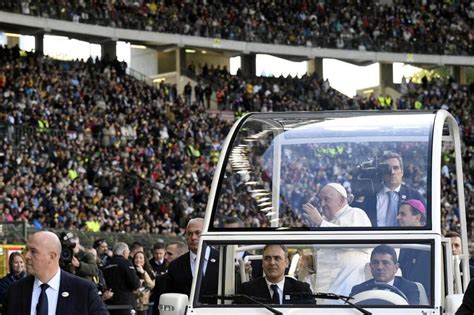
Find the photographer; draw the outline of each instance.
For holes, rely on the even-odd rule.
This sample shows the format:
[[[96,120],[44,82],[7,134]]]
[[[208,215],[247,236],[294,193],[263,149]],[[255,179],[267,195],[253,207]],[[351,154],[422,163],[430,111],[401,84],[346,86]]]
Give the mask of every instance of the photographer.
[[[94,280],[98,278],[99,273],[98,266],[96,262],[95,258],[92,254],[85,252],[83,247],[80,244],[79,238],[77,236],[73,236],[71,232],[66,234],[62,234],[60,239],[61,239],[62,250],[61,257],[61,268],[75,275],[89,280],[95,283]]]
[[[386,226],[398,226],[397,221],[397,215],[400,204],[404,201],[411,199],[421,200],[426,207],[424,200],[420,193],[414,189],[402,183],[404,171],[403,170],[403,158],[397,153],[389,152],[383,155],[381,164],[375,165],[376,171],[375,178],[371,179],[374,182],[372,186],[379,190],[377,192],[373,191],[355,201],[353,205],[365,210],[371,221],[373,226],[383,227]],[[381,188],[376,181],[380,175],[381,176]],[[351,186],[359,186],[353,182]]]

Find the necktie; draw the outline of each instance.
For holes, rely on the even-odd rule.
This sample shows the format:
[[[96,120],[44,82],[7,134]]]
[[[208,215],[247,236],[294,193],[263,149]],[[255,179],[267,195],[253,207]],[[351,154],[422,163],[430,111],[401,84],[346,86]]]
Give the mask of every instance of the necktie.
[[[278,286],[275,284],[273,284],[270,286],[273,292],[272,300],[272,304],[280,304],[280,299],[278,290]]]
[[[44,284],[41,284],[41,291],[36,308],[36,314],[39,315],[48,315],[48,300],[47,296],[46,291],[49,287],[50,286],[46,283],[42,283]]]
[[[389,203],[387,211],[386,220],[386,226],[397,226],[397,218],[399,199],[397,192],[393,191],[389,191],[387,192],[389,199]]]

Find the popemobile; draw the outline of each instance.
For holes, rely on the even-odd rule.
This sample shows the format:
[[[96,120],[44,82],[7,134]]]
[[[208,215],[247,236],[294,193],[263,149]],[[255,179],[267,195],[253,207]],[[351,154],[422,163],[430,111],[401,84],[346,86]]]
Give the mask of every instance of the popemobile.
[[[256,314],[384,314],[454,314],[460,304],[469,280],[468,244],[464,197],[461,151],[458,125],[452,115],[445,110],[431,111],[349,111],[263,113],[249,113],[235,123],[225,142],[212,184],[199,248],[197,265],[190,296],[174,293],[163,294],[160,299],[160,315]],[[456,178],[463,255],[452,256],[450,237],[445,239],[446,215],[441,208],[441,190],[443,175]],[[218,264],[218,277],[203,280],[209,263]],[[207,260],[205,254],[209,246],[219,252],[219,259]],[[214,281],[215,293],[201,293],[209,281]]]

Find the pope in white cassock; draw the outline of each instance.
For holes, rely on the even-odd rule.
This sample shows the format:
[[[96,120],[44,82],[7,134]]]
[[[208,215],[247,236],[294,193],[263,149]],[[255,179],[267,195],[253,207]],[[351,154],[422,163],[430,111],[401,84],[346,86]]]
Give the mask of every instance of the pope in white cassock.
[[[365,281],[365,274],[364,269],[366,264],[370,259],[370,250],[362,248],[334,248],[317,250],[314,256],[316,273],[310,281],[313,291],[320,292],[325,292],[348,296],[351,292],[352,286]],[[362,209],[350,207],[348,203],[348,198],[347,193],[344,187],[337,183],[329,183],[321,190],[320,195],[321,205],[323,216],[315,206],[308,203],[303,205],[303,209],[306,216],[312,225],[319,227],[343,227],[347,226],[362,227],[371,227],[371,222],[367,215]]]

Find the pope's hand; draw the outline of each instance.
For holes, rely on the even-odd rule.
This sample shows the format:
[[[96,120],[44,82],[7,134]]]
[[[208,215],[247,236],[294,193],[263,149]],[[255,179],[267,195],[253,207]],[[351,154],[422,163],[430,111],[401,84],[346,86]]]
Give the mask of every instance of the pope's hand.
[[[309,203],[307,203],[303,205],[304,216],[313,224],[319,227],[321,225],[322,221],[322,217],[319,211],[316,207]]]

